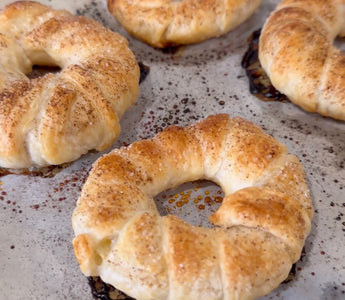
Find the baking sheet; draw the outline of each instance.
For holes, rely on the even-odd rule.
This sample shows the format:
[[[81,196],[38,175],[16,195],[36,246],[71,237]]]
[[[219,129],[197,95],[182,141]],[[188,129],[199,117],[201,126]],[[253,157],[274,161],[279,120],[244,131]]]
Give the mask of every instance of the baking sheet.
[[[227,35],[192,46],[182,47],[172,53],[156,50],[130,37],[107,11],[105,1],[41,1],[40,2],[93,18],[128,38],[138,61],[149,67],[150,71],[140,87],[141,91],[137,103],[126,113],[121,121],[123,132],[113,147],[131,143],[136,140],[153,136],[157,132],[171,124],[185,125],[214,113],[228,113],[232,116],[240,116],[254,122],[287,146],[291,152],[298,156],[304,165],[315,209],[311,233],[306,242],[304,254],[296,266],[296,275],[293,281],[282,285],[270,294],[259,299],[345,299],[345,253],[344,249],[345,219],[345,123],[324,118],[319,115],[307,113],[290,103],[260,101],[249,93],[248,80],[240,64],[248,45],[247,39],[253,31],[261,27],[266,17],[279,1],[264,0],[257,12],[249,20]],[[91,152],[72,164],[40,173],[28,175],[5,175],[0,178],[0,299],[93,299],[85,276],[80,271],[73,254],[71,216],[77,199],[91,165],[102,153]],[[183,185],[176,190],[163,192],[157,199],[157,204],[162,214],[173,213],[195,225],[209,226],[207,218],[217,207],[221,193],[220,188],[209,182],[197,182]],[[337,39],[337,45],[342,48],[342,41]],[[1,6],[11,2],[0,0]]]

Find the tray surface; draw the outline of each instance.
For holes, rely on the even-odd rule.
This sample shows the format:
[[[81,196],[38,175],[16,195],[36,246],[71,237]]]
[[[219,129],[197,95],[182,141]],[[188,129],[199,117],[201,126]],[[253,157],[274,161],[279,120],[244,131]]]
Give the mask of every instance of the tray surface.
[[[150,71],[140,86],[140,95],[136,104],[121,119],[122,133],[113,148],[152,136],[169,125],[174,124],[185,125],[214,113],[228,113],[232,116],[240,116],[257,124],[287,146],[290,152],[298,156],[304,166],[315,209],[311,233],[307,239],[304,252],[296,267],[294,280],[284,284],[270,294],[259,299],[301,300],[306,299],[345,299],[345,123],[308,113],[289,102],[270,101],[265,102],[250,94],[248,80],[241,65],[242,58],[248,46],[248,39],[253,32],[262,27],[264,21],[279,1],[275,0],[265,0],[254,15],[246,22],[228,34],[196,45],[181,47],[174,51],[163,51],[154,49],[130,37],[108,12],[104,1],[80,1],[40,1],[55,8],[64,8],[74,13],[93,18],[109,28],[125,36],[137,58]],[[77,199],[92,163],[104,153],[91,152],[72,163],[30,174],[0,174],[0,299],[93,299],[87,279],[80,271],[75,259],[71,242],[74,236],[71,225],[71,216]],[[207,218],[218,206],[222,193],[219,187],[209,182],[195,182],[186,184],[172,191],[166,191],[157,197],[157,204],[162,214],[173,213],[194,225],[209,226]],[[1,7],[10,2],[0,0]],[[344,46],[341,40],[336,40],[339,47]]]

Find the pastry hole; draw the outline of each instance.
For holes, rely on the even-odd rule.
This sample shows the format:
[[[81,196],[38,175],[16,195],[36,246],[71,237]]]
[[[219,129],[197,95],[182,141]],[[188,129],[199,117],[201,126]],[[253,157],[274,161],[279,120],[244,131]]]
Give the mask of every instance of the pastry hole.
[[[105,239],[98,243],[97,248],[97,253],[95,256],[95,262],[98,266],[99,265],[103,262],[104,258],[106,258],[109,253],[111,249],[111,240],[109,239]]]
[[[158,210],[161,216],[169,215],[174,215],[194,226],[197,226],[209,228],[214,228],[214,225],[209,220],[209,218],[220,206],[224,197],[224,194],[220,186],[210,181],[204,180],[185,183],[175,188],[164,191],[155,197],[155,202]]]
[[[42,77],[49,73],[55,74],[60,72],[61,70],[61,68],[57,66],[44,66],[34,65],[31,72],[25,75],[30,79],[33,79]]]

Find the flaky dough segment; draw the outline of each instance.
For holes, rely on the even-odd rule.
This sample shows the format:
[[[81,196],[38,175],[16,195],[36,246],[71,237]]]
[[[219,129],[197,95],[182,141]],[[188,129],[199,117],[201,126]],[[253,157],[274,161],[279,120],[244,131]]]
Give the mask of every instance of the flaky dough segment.
[[[180,1],[166,0],[107,0],[109,10],[128,32],[135,37],[157,48],[164,48],[168,46],[172,46],[195,43],[203,41],[212,37],[216,37],[226,33],[239,25],[250,17],[261,3],[261,0],[184,0]]]
[[[119,120],[127,109],[136,101],[139,90],[139,67],[133,54],[128,47],[128,43],[122,36],[107,29],[95,21],[81,16],[75,16],[64,10],[55,10],[36,2],[23,1],[10,4],[0,11],[0,166],[10,168],[24,168],[34,166],[55,165],[75,160],[91,149],[102,150],[110,147],[119,134],[120,130]],[[31,72],[33,65],[54,66],[60,67],[61,71],[55,74],[49,73],[42,77],[30,79],[25,75]]]
[[[322,115],[345,121],[345,56],[333,44],[336,36],[345,37],[345,0],[283,0],[264,23],[259,42],[259,58],[262,66],[270,78],[274,87],[284,94],[294,103],[309,112],[316,112]]]
[[[296,157],[288,153],[284,146],[253,124],[237,117],[232,119],[225,114],[211,116],[204,120],[186,127],[170,126],[152,139],[135,142],[129,146],[114,150],[96,161],[83,188],[72,217],[73,228],[76,236],[73,242],[75,254],[82,272],[88,276],[97,276],[138,300],[221,299],[252,299],[268,293],[287,277],[292,264],[298,260],[307,235],[310,230],[313,209],[302,166]],[[222,205],[209,219],[216,225],[213,229],[193,226],[172,215],[160,216],[155,205],[153,197],[162,191],[197,179],[206,179],[219,183],[225,195]]]

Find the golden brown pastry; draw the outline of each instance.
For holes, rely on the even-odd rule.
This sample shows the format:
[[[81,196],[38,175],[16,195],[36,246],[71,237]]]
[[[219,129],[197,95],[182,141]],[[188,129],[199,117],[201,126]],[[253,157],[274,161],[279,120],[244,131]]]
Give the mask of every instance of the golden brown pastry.
[[[233,29],[250,17],[261,3],[261,0],[184,0],[180,1],[166,0],[107,0],[109,10],[128,32],[135,37],[155,47],[162,48],[169,46],[197,43],[213,37],[217,37]]]
[[[75,254],[82,272],[88,276],[99,275],[105,281],[138,300],[183,299],[252,299],[268,293],[287,277],[292,264],[298,260],[307,235],[310,230],[313,209],[302,166],[296,157],[288,153],[284,146],[251,123],[237,117],[232,119],[226,114],[213,116],[184,128],[175,126],[169,127],[150,140],[143,140],[113,151],[96,161],[83,188],[72,218],[73,228],[76,236],[73,242]],[[153,197],[158,193],[186,182],[204,178],[219,184],[225,194],[222,205],[210,218],[214,225],[214,229],[195,227],[172,215],[162,216],[158,213]]]
[[[285,95],[294,103],[309,112],[316,112],[324,116],[330,117],[345,121],[345,56],[332,44],[337,36],[345,36],[344,10],[345,0],[286,0],[281,2],[269,17],[263,27],[259,43],[259,58],[262,66],[269,76],[274,87]]]
[[[107,29],[95,21],[79,16],[74,16],[63,10],[54,10],[36,2],[23,1],[10,4],[0,11],[0,166],[10,168],[21,168],[35,166],[53,165],[75,160],[91,149],[102,150],[110,147],[119,134],[120,130],[119,120],[123,114],[137,99],[139,87],[139,70],[135,57],[128,47],[128,42],[118,34]],[[42,77],[30,80],[25,74],[31,73],[32,65],[57,66],[62,70],[55,74],[49,73]]]

